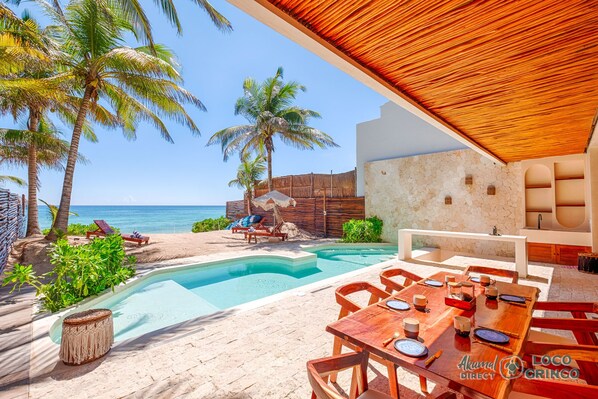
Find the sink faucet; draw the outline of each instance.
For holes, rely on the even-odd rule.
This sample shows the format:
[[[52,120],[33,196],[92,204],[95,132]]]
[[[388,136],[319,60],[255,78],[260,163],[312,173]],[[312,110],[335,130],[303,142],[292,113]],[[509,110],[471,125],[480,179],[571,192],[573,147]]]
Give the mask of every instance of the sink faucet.
[[[539,212],[537,222],[537,227],[539,231],[541,228],[542,214],[540,213]]]

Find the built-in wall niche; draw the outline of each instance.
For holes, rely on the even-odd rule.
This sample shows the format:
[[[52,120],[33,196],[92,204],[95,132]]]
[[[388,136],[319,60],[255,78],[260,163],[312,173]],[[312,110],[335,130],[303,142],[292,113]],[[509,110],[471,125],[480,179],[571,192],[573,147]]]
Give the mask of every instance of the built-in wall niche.
[[[534,229],[538,228],[538,219],[541,214],[541,229],[589,231],[589,214],[586,204],[587,183],[585,179],[585,155],[577,155],[525,161],[523,163],[523,178],[525,190],[524,200],[525,218],[525,227]]]
[[[539,216],[541,213],[541,227],[550,229],[552,226],[552,174],[550,169],[546,165],[536,164],[531,166],[526,170],[524,179],[525,185],[525,209],[526,227],[537,228]]]
[[[554,166],[555,174],[555,194],[556,218],[559,224],[568,228],[576,228],[584,223],[586,214],[585,205],[585,189],[584,172],[585,166],[583,160],[574,160],[570,161],[555,162]]]

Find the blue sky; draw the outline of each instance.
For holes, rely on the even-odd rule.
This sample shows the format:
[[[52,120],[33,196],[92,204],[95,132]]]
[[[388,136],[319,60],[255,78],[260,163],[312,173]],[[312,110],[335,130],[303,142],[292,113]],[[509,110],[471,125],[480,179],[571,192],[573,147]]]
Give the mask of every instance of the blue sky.
[[[77,165],[72,201],[73,205],[217,205],[242,197],[240,191],[226,185],[235,175],[239,160],[235,157],[224,164],[219,146],[205,147],[206,142],[213,133],[225,127],[244,123],[244,119],[233,114],[235,99],[242,95],[242,82],[248,75],[260,81],[274,74],[278,66],[283,66],[286,80],[296,80],[307,86],[307,92],[299,94],[297,104],[320,112],[323,118],[310,123],[332,136],[341,148],[311,151],[301,151],[279,144],[273,158],[273,175],[340,172],[355,168],[355,127],[357,123],[377,118],[385,98],[223,0],[213,0],[212,4],[232,22],[235,31],[228,34],[219,32],[201,9],[188,0],[178,0],[177,4],[184,31],[180,37],[156,8],[148,7],[156,41],[165,44],[175,51],[183,68],[184,86],[201,99],[209,111],[205,113],[190,108],[191,114],[202,132],[201,137],[195,137],[185,128],[174,123],[167,123],[176,143],[170,144],[161,139],[159,133],[146,124],[139,125],[137,141],[127,141],[118,130],[96,129],[99,139],[98,143],[81,142],[80,150],[91,162],[87,165]],[[58,204],[63,176],[61,172],[45,171],[41,175],[40,198]],[[3,168],[0,174],[14,174],[24,177],[26,171]],[[10,118],[0,118],[1,127],[15,126]],[[28,4],[34,15],[38,13],[34,5]],[[12,191],[26,191],[7,184]],[[70,139],[70,130],[64,129],[66,137]]]

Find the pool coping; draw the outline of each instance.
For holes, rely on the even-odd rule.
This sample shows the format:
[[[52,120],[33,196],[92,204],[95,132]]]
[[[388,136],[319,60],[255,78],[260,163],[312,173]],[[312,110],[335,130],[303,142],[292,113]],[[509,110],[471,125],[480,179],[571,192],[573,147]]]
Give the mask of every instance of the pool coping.
[[[303,296],[316,290],[320,290],[345,279],[363,274],[373,268],[387,268],[396,263],[398,259],[392,259],[288,290],[192,319],[178,323],[131,338],[116,342],[112,346],[112,351],[134,347],[144,348],[148,346],[159,345],[182,337],[194,331],[213,316],[230,313],[235,314],[264,306],[292,296]],[[209,266],[214,265],[235,259],[246,259],[273,258],[282,259],[300,264],[316,257],[313,251],[347,247],[381,247],[395,246],[390,243],[382,243],[357,245],[353,244],[337,243],[331,244],[301,246],[301,252],[285,251],[280,251],[276,253],[262,252],[249,254],[241,252],[228,252],[188,258],[179,260],[185,262],[191,261],[195,263],[186,263],[172,264],[172,260],[152,263],[153,268],[135,277],[127,283],[115,287],[115,294],[129,288],[132,284],[137,285],[151,277],[178,269],[182,270],[191,266]],[[60,363],[57,355],[60,345],[54,342],[50,337],[50,330],[58,320],[80,310],[84,306],[90,306],[102,300],[110,289],[98,295],[84,300],[58,313],[34,315],[32,326],[33,336],[38,338],[32,342],[30,361],[30,375],[32,379],[43,376],[50,366]],[[428,253],[427,248],[413,251],[416,256],[419,251],[422,255]],[[170,334],[164,334],[164,331],[175,330]],[[203,262],[197,258],[205,258]]]
[[[389,243],[332,243],[328,244],[301,246],[301,252],[285,251],[274,253],[269,252],[247,253],[228,252],[214,255],[207,257],[217,257],[217,259],[207,259],[203,256],[181,259],[184,263],[170,264],[173,260],[149,264],[145,267],[152,267],[136,275],[125,283],[120,284],[112,289],[108,289],[92,297],[83,300],[74,305],[51,315],[58,316],[52,324],[51,331],[56,328],[55,324],[61,319],[73,313],[87,309],[104,300],[107,295],[116,295],[123,291],[131,289],[149,279],[159,275],[194,267],[206,267],[217,266],[235,259],[246,260],[258,260],[263,258],[280,260],[290,262],[293,266],[308,262],[317,258],[316,251],[339,248],[349,248],[396,247]],[[246,305],[268,298],[262,298],[222,310],[220,311],[242,308]],[[291,290],[286,290],[270,296],[282,294]],[[193,258],[205,258],[194,262]],[[300,288],[305,286],[290,289]]]

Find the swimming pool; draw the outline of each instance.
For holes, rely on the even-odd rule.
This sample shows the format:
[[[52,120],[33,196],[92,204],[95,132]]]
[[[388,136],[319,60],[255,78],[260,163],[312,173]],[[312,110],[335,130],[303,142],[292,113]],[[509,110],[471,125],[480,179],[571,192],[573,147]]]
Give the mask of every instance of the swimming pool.
[[[390,246],[378,246],[376,247],[339,247],[309,250],[313,255],[295,259],[273,256],[263,256],[233,259],[212,264],[193,265],[162,271],[157,271],[116,293],[108,293],[86,308],[108,308],[113,311],[115,338],[115,342],[135,337],[188,320],[207,315],[272,295],[389,260],[397,256],[397,248]],[[50,334],[53,342],[60,342],[61,319],[54,324]]]

